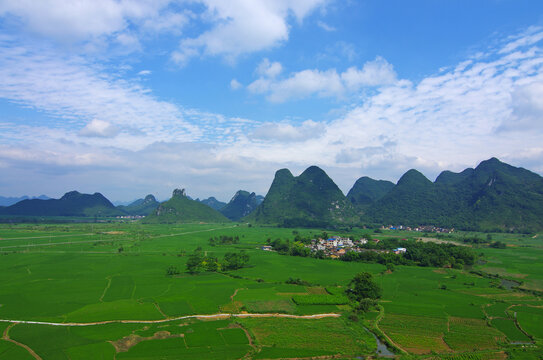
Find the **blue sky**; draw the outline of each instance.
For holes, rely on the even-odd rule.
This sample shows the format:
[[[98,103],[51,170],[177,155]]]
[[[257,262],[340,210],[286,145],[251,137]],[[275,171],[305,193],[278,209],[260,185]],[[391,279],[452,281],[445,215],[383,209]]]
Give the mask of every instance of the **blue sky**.
[[[444,169],[458,171],[493,156],[543,174],[543,2],[534,0],[412,0],[337,1],[329,0],[190,0],[94,0],[64,1],[0,0],[0,195],[10,196],[46,194],[55,198],[70,190],[101,192],[111,200],[130,200],[152,193],[165,200],[174,188],[183,186],[192,197],[214,196],[226,202],[239,188],[265,195],[277,169],[287,167],[297,174],[313,163],[323,168],[346,193],[360,175],[395,181],[408,169],[417,168],[432,180]]]

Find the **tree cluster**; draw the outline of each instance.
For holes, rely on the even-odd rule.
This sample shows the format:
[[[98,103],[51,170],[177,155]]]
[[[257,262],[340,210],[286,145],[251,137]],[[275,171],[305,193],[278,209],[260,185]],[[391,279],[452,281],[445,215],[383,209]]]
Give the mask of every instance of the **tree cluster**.
[[[186,267],[186,271],[193,274],[206,271],[213,272],[236,270],[242,268],[249,262],[249,255],[243,250],[238,253],[230,252],[225,253],[223,259],[220,259],[215,256],[204,254],[201,248],[197,248],[187,259]]]
[[[442,244],[418,242],[412,240],[400,242],[394,239],[387,239],[375,244],[367,244],[361,247],[371,249],[390,250],[396,247],[403,247],[407,250],[405,254],[383,253],[379,253],[374,251],[348,252],[340,258],[344,261],[376,262],[385,265],[391,264],[396,265],[414,265],[426,267],[428,266],[461,268],[465,265],[473,265],[478,257],[470,247],[457,246],[453,244]]]
[[[370,308],[376,304],[376,300],[380,298],[382,291],[378,284],[374,281],[371,273],[366,272],[362,272],[355,275],[355,277],[349,282],[349,288],[345,291],[350,300],[355,303],[355,308],[359,311],[366,312],[370,310]]]
[[[239,243],[239,236],[234,236],[236,237],[221,235],[218,237],[213,237],[209,238],[209,243],[211,246],[222,245],[228,245],[235,244]]]

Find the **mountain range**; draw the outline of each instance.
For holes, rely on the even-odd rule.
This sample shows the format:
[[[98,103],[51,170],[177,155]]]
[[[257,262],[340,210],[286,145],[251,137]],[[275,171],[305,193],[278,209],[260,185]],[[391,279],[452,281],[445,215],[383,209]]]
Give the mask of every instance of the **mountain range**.
[[[45,200],[37,199],[26,199],[7,207],[0,207],[0,215],[37,216],[110,216],[123,215],[122,211],[118,209],[107,199],[101,193],[87,194],[83,194],[76,191],[70,191],[64,195],[59,199],[49,199]]]
[[[150,214],[143,219],[143,223],[172,223],[195,222],[226,222],[231,221],[216,210],[198,201],[190,199],[186,194],[185,189],[174,189],[171,199],[162,203]]]
[[[36,197],[30,197],[26,195],[19,197],[6,197],[0,196],[0,206],[9,206],[17,203],[23,200],[31,199],[35,199],[46,200],[50,199],[49,197],[45,195],[41,195]]]
[[[175,189],[170,200],[160,203],[151,194],[126,206],[115,206],[100,194],[82,194],[75,191],[67,193],[60,199],[26,199],[6,207],[0,205],[0,215],[39,216],[102,216],[135,215],[147,216],[143,221],[153,223],[242,221],[286,226],[374,225],[378,224],[411,225],[431,225],[475,230],[526,231],[543,229],[543,178],[531,171],[506,164],[494,158],[482,162],[475,168],[469,168],[459,173],[444,171],[432,182],[414,168],[408,171],[395,183],[363,177],[357,180],[346,196],[322,169],[312,165],[296,178],[288,169],[279,169],[265,198],[243,190],[237,191],[228,204],[219,201],[213,197],[203,200],[189,198],[183,190]]]

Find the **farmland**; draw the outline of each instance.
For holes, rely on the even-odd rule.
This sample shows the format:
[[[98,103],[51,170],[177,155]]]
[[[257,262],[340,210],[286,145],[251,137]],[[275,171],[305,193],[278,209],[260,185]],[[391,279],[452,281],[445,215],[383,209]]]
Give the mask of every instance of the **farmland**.
[[[473,268],[455,269],[400,265],[391,270],[380,264],[282,255],[259,249],[269,239],[293,239],[293,231],[303,236],[319,236],[324,229],[289,229],[227,224],[195,224],[157,225],[133,223],[97,223],[93,224],[42,224],[0,225],[0,319],[9,321],[1,322],[0,359],[34,359],[29,349],[43,359],[85,359],[90,357],[106,359],[185,358],[215,358],[219,359],[330,356],[349,357],[375,354],[376,343],[369,329],[389,344],[399,356],[408,356],[461,359],[468,353],[480,359],[538,357],[543,339],[543,303],[540,292],[543,282],[543,245],[538,237],[510,234],[492,234],[493,239],[507,243],[505,250],[483,247],[474,249],[483,255]],[[354,314],[344,293],[355,273],[369,271],[383,291],[378,308],[367,314]],[[226,252],[244,251],[250,256],[249,265],[238,270],[192,274],[184,272],[188,257],[199,246],[205,254],[222,258]],[[238,236],[240,242],[210,246],[209,237]],[[196,316],[218,314],[262,314],[268,317],[237,317],[228,315],[204,319]],[[371,235],[386,237],[410,237],[408,232],[389,231]],[[517,280],[520,290],[503,288],[502,279]],[[453,234],[442,240],[459,244],[467,234]],[[353,229],[347,235],[361,236],[369,230]],[[168,267],[178,268],[179,274],[167,275]],[[332,314],[321,318],[303,318],[314,314]],[[290,317],[271,317],[265,314],[294,315]],[[23,323],[19,321],[32,321],[52,324]]]

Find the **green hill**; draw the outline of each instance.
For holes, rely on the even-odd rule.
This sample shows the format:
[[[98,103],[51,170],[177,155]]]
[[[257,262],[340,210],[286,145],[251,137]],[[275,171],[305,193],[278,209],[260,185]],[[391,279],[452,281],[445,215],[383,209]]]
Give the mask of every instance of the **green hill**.
[[[218,211],[225,207],[227,204],[218,200],[214,197],[209,197],[209,198],[201,200],[197,199],[196,200]]]
[[[206,222],[210,223],[225,222],[230,221],[220,213],[210,207],[195,200],[192,200],[187,197],[184,189],[175,189],[171,199],[160,204],[156,210],[142,220],[145,223],[174,223],[197,222]]]
[[[259,202],[255,193],[250,193],[239,189],[227,205],[223,207],[220,211],[223,215],[232,220],[237,221],[243,217],[248,215],[255,210],[259,206]]]
[[[395,184],[389,181],[381,180],[375,180],[368,177],[360,177],[355,183],[347,195],[347,199],[348,199],[356,206],[365,206],[370,204],[380,199],[385,195],[393,188]]]
[[[46,200],[36,199],[30,199],[21,201],[13,205],[0,209],[0,215],[6,215],[29,216],[110,216],[123,215],[124,213],[118,209],[107,199],[101,193],[87,194],[83,194],[76,191],[71,191],[62,196],[60,199],[50,199]]]
[[[357,220],[352,205],[337,186],[322,169],[312,165],[299,176],[295,178],[288,169],[282,169],[276,172],[275,177],[269,190],[263,201],[254,212],[244,219],[260,223],[279,224],[285,226],[321,226],[342,223],[351,223]]]
[[[139,199],[130,204],[126,206],[118,206],[117,208],[122,211],[129,215],[138,215],[145,216],[150,214],[156,210],[160,204],[153,195],[149,194],[143,199]]]
[[[387,224],[422,225],[427,224],[468,229],[497,230],[527,230],[543,228],[543,178],[535,173],[503,163],[495,158],[481,162],[474,170],[470,168],[458,173],[447,171],[440,174],[434,183],[431,182],[415,170],[408,171],[386,195],[368,208],[366,214],[367,220]]]

